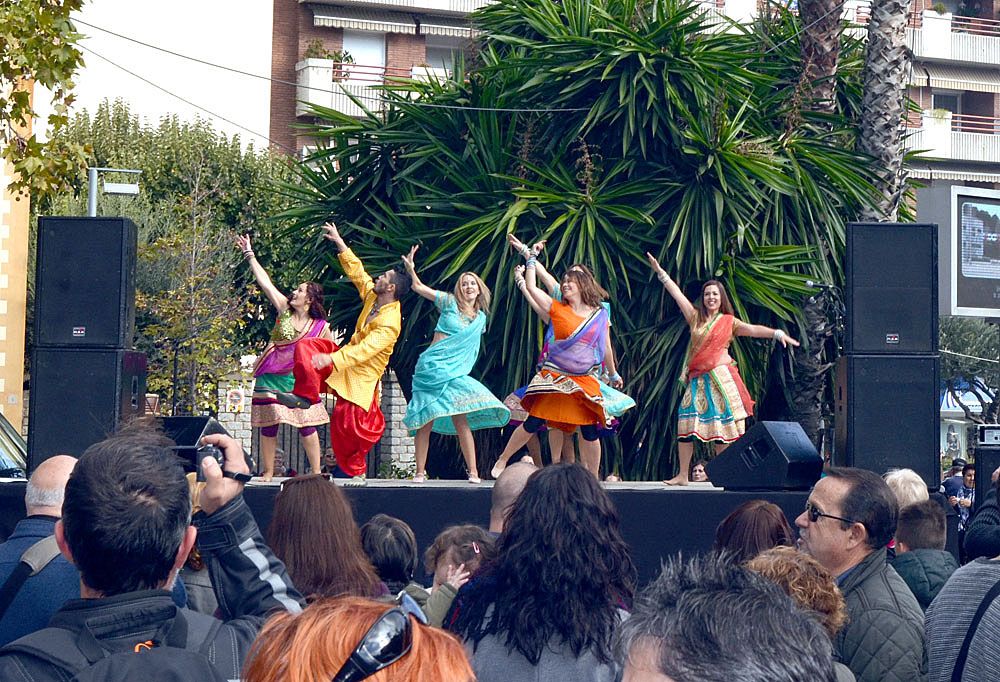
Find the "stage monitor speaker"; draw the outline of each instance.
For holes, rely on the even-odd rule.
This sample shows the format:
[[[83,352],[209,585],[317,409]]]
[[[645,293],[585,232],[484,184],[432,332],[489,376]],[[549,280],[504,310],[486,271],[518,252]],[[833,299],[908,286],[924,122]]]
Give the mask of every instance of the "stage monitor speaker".
[[[86,448],[110,435],[124,422],[144,414],[147,363],[145,354],[119,349],[35,348],[31,356],[28,441],[29,469],[33,471],[38,464],[56,454],[80,455]]]
[[[127,218],[43,217],[39,219],[36,266],[34,346],[51,347],[57,346],[80,347],[131,348],[133,344],[135,317],[135,277],[137,232],[135,224]]]
[[[193,463],[197,463],[196,450],[201,444],[202,437],[214,434],[230,435],[228,431],[215,419],[209,416],[199,415],[197,416],[179,416],[163,417],[161,421],[164,434],[176,443],[178,455],[185,461],[185,469],[190,472],[195,470]],[[254,463],[249,454],[244,450],[244,457],[251,472],[255,471]]]
[[[839,357],[836,374],[835,413],[835,450],[833,460],[836,465],[856,467],[870,470],[881,475],[891,468],[908,468],[917,472],[930,488],[936,489],[940,482],[939,461],[939,411],[940,407],[939,382],[939,358],[935,355],[855,355]]]
[[[938,352],[938,226],[934,224],[907,224],[893,223],[871,224],[854,223],[847,226],[846,263],[846,324],[845,351],[850,354],[897,353],[911,354]]]
[[[976,473],[975,484],[975,494],[974,509],[978,509],[986,499],[987,495],[993,487],[992,474],[1000,465],[1000,446],[992,445],[977,445],[975,451],[975,469]]]
[[[760,421],[753,425],[743,436],[707,465],[706,470],[711,484],[728,489],[808,489],[819,479],[824,462],[798,422]]]

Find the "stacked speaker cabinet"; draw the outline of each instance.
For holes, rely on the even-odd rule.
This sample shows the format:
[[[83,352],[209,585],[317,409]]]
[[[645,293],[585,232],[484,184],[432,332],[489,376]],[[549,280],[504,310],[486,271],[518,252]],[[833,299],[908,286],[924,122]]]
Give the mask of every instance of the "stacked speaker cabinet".
[[[914,469],[930,487],[938,482],[939,398],[937,228],[936,224],[858,223],[847,225],[845,302],[846,306],[845,355],[838,359],[835,409],[836,431],[834,464],[864,468],[881,474],[892,467]]]
[[[43,217],[39,219],[35,288],[34,344],[31,356],[28,445],[29,470],[56,453],[78,456],[90,445],[106,437],[127,420],[143,414],[146,385],[146,355],[132,351],[135,313],[136,225],[126,218]]]

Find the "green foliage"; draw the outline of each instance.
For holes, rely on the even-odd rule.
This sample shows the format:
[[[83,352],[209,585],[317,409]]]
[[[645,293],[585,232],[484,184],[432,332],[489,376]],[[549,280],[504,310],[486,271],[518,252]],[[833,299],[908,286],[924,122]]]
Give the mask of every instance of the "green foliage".
[[[100,196],[98,202],[99,214],[129,216],[139,227],[139,263],[137,271],[137,347],[149,354],[149,389],[166,397],[161,403],[168,408],[173,397],[175,355],[178,372],[176,396],[180,413],[217,410],[216,377],[238,366],[237,357],[253,343],[261,348],[274,321],[271,305],[259,292],[234,243],[234,234],[253,230],[262,239],[257,251],[263,263],[282,263],[296,248],[272,236],[277,227],[264,219],[285,206],[271,189],[271,183],[289,175],[285,159],[242,147],[238,138],[228,139],[202,121],[187,123],[167,117],[154,127],[142,124],[123,103],[102,104],[91,118],[86,112],[76,116],[61,134],[71,143],[89,143],[92,147],[91,165],[139,169],[140,195],[134,198]],[[36,206],[39,213],[57,215],[84,215],[85,197],[65,193]],[[291,290],[297,283],[275,271],[275,284]],[[85,190],[85,176],[74,177],[76,191]]]
[[[12,192],[22,192],[39,197],[65,188],[70,180],[85,164],[86,146],[53,136],[68,123],[68,107],[73,103],[72,77],[84,60],[76,44],[80,37],[70,21],[70,14],[83,6],[83,0],[0,0],[0,150],[0,156],[11,164],[18,178],[9,185]],[[42,142],[35,134],[25,135],[28,125],[36,115],[31,103],[30,88],[31,81],[52,90],[52,112],[48,118],[49,140]]]
[[[717,277],[726,283],[739,316],[749,321],[793,327],[805,277],[838,282],[846,221],[874,198],[873,180],[866,158],[853,152],[860,98],[860,43],[845,37],[836,113],[800,112],[795,95],[799,75],[798,18],[780,9],[750,29],[715,30],[696,5],[680,0],[501,0],[474,15],[484,37],[468,70],[459,63],[450,81],[386,86],[387,111],[357,119],[316,106],[317,124],[306,131],[325,145],[298,168],[298,180],[283,187],[294,207],[285,213],[299,232],[333,217],[372,273],[391,266],[414,241],[422,244],[421,279],[446,290],[461,271],[474,269],[494,291],[493,315],[476,373],[500,397],[528,380],[533,370],[542,330],[510,280],[517,258],[505,247],[505,233],[515,231],[523,241],[549,239],[544,257],[556,273],[576,261],[587,263],[612,296],[615,341],[628,391],[640,406],[627,414],[607,466],[629,477],[650,478],[670,474],[680,373],[687,340],[686,327],[670,297],[651,276],[642,254],[649,249],[693,297],[704,278]],[[417,357],[431,337],[436,317],[427,301],[411,299],[393,364],[405,389]],[[752,393],[760,394],[771,345],[762,341],[739,341],[733,350]],[[320,247],[302,252],[301,269],[329,278],[339,275],[331,250]],[[357,311],[356,295],[343,283],[334,290],[333,326],[351,326]]]

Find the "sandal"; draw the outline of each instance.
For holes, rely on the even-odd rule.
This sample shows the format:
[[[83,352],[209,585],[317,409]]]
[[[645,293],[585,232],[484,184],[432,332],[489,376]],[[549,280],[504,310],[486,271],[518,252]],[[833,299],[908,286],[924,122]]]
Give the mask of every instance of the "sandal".
[[[427,477],[425,473],[417,473],[412,477],[411,482],[414,483],[424,483],[427,481]]]
[[[468,477],[468,482],[471,484],[480,484],[482,479],[478,476],[469,474]]]

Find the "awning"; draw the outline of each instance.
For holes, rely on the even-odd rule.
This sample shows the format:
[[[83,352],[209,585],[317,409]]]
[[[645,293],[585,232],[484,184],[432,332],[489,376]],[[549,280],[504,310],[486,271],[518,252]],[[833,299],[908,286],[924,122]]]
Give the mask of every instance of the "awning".
[[[928,180],[984,182],[1000,183],[1000,173],[975,172],[946,169],[939,169],[927,167],[914,167],[908,169],[909,175],[914,178]]]
[[[432,35],[465,38],[474,38],[479,32],[472,28],[468,19],[448,18],[442,17],[426,16],[420,18],[419,29],[420,35]]]
[[[911,73],[910,84],[916,86],[979,92],[1000,93],[1000,70],[994,70],[963,66],[932,63],[913,63]]]
[[[958,402],[950,392],[946,390],[943,394],[940,407],[941,416],[964,417],[964,412]],[[984,408],[974,393],[966,391],[960,393],[961,402],[968,408],[972,414],[981,414]]]
[[[390,33],[416,34],[416,23],[410,15],[374,10],[348,8],[325,5],[309,7],[313,13],[313,22],[315,27],[328,27]]]

